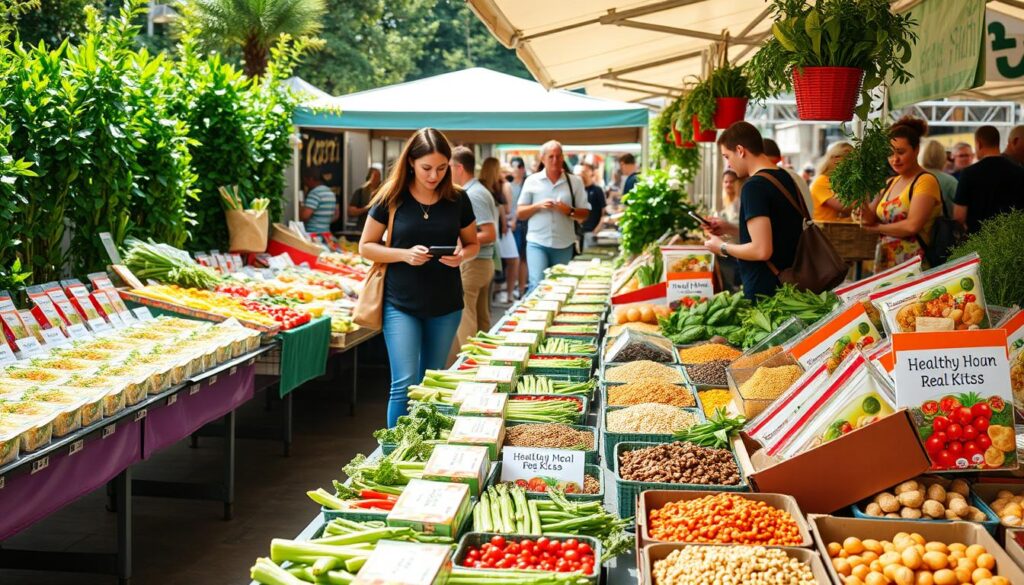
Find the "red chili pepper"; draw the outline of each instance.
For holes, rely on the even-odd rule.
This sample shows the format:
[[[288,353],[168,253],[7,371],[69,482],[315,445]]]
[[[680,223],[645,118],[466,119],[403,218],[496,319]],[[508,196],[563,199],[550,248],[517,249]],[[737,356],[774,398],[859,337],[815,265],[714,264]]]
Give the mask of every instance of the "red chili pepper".
[[[360,497],[366,500],[375,500],[373,499],[382,500],[397,501],[397,497],[393,495],[366,489],[360,491]]]
[[[393,500],[386,500],[372,499],[370,500],[361,500],[350,503],[350,507],[361,508],[374,508],[386,510],[392,510],[396,502]]]

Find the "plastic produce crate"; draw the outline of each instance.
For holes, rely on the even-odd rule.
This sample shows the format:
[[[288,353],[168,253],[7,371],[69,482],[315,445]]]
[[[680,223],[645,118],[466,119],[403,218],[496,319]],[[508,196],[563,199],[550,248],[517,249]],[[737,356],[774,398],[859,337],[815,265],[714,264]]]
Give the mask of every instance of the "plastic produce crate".
[[[519,542],[526,539],[534,540],[539,537],[535,535],[524,535],[490,532],[468,532],[462,536],[453,558],[455,565],[462,567],[470,546],[479,547],[496,535],[504,536],[508,542]],[[561,541],[572,538],[580,542],[584,542],[590,545],[595,555],[595,562],[592,574],[586,576],[587,582],[596,585],[600,580],[602,564],[600,560],[602,554],[601,541],[585,535],[552,536]],[[484,571],[498,575],[502,574],[503,569],[473,569],[480,571]],[[540,576],[548,573],[543,571],[536,571]]]
[[[969,492],[969,502],[985,514],[987,518],[985,522],[976,523],[984,527],[990,534],[995,535],[1000,524],[1000,520],[993,510],[979,497],[972,491]],[[861,504],[857,503],[850,507],[853,517],[874,520],[889,520],[889,518],[872,516],[867,514]],[[899,518],[903,520],[916,522],[935,523],[945,523],[950,522],[953,520],[924,518],[917,519]]]
[[[633,433],[613,432],[607,431],[607,413],[628,407],[604,407],[602,414],[602,421],[601,425],[604,459],[610,469],[614,469],[615,453],[615,448],[617,444],[624,442],[669,443],[675,440],[673,434],[647,433]],[[707,421],[699,404],[694,408],[680,408],[697,416],[698,424]]]
[[[581,403],[581,407],[578,412],[576,420],[572,424],[581,425],[585,423],[589,410],[590,401],[586,396],[577,394],[571,395],[523,395],[511,394],[509,397],[509,402],[516,400],[522,401],[524,396],[555,396],[561,399],[571,399]],[[507,416],[506,423],[519,422],[539,422],[537,421],[518,420]]]

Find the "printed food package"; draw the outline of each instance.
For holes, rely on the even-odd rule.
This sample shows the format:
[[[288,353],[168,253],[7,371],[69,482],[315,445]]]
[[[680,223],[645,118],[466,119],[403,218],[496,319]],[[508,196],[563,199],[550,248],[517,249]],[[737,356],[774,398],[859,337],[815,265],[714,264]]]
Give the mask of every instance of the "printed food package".
[[[472,416],[495,417],[504,419],[507,411],[508,399],[509,395],[506,393],[475,393],[467,396],[462,402],[458,411],[458,416]]]
[[[860,302],[850,302],[842,305],[803,332],[789,344],[789,352],[804,368],[810,369],[824,362],[831,374],[845,358],[857,349],[868,349],[880,340],[881,336]]]
[[[462,483],[468,485],[473,496],[479,496],[486,483],[490,465],[490,460],[487,448],[482,446],[447,445],[443,444],[435,447],[423,470],[422,479],[443,482]]]
[[[451,483],[412,479],[405,488],[387,517],[387,525],[392,526],[409,526],[419,532],[457,538],[459,529],[470,512],[470,489],[468,485],[460,483]]]
[[[980,259],[975,253],[938,267],[902,283],[874,292],[869,297],[881,314],[884,326],[890,334],[905,332],[946,331],[990,328],[990,324],[980,278]]]
[[[476,371],[473,381],[483,383],[492,383],[496,385],[498,391],[507,393],[512,391],[518,379],[518,372],[516,368],[511,366],[501,366],[489,365],[487,366],[479,366]]]
[[[844,302],[858,300],[877,290],[900,283],[921,273],[921,258],[917,256],[912,259],[863,279],[837,287],[832,291]]]
[[[1006,318],[1001,326],[1006,330],[1009,356],[1011,385],[1015,408],[1019,411],[1024,412],[1024,350],[1024,315],[1024,311],[1018,310]]]
[[[788,459],[870,424],[895,412],[894,390],[867,360],[859,350],[847,358],[814,401],[808,407],[785,435],[769,449],[768,454]]]
[[[828,379],[829,373],[825,364],[820,364],[815,368],[809,369],[783,394],[761,413],[749,421],[746,426],[746,431],[749,436],[765,446],[771,444],[780,434],[785,432],[798,418],[803,411],[817,398]]]
[[[378,543],[350,585],[443,585],[447,582],[452,566],[452,547],[447,545],[403,542],[383,540]]]
[[[448,444],[484,446],[488,448],[488,453],[492,460],[497,460],[504,440],[505,426],[503,418],[472,416],[474,417],[456,416],[448,440]]]
[[[879,372],[888,379],[890,383],[894,383],[892,379],[892,372],[894,368],[894,357],[892,351],[891,339],[886,338],[872,348],[866,354],[869,360],[878,368]]]
[[[497,384],[493,383],[465,382],[459,382],[456,387],[451,400],[453,405],[461,405],[464,400],[469,396],[475,394],[492,394],[498,392]]]
[[[502,344],[509,346],[521,346],[529,348],[530,352],[535,351],[540,342],[539,335],[537,332],[512,332],[504,334]]]
[[[895,357],[894,379],[898,406],[908,408],[922,442],[935,470],[954,471],[976,471],[980,469],[1017,469],[1018,464],[1012,391],[1006,347],[1007,338],[1005,329],[995,329],[923,334],[896,333],[892,340]]]
[[[667,299],[670,309],[675,310],[687,299],[694,301],[710,298],[714,295],[714,274],[715,254],[700,246],[662,246],[661,250],[665,274],[664,279],[667,284]]]

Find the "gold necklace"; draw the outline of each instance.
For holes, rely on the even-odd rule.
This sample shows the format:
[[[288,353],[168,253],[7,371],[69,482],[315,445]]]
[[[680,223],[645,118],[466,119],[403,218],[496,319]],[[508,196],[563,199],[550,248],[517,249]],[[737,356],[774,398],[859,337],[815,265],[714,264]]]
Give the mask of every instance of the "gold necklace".
[[[423,220],[429,220],[429,212],[431,208],[436,202],[436,201],[426,206],[425,206],[417,200],[417,203],[420,207],[423,212]]]

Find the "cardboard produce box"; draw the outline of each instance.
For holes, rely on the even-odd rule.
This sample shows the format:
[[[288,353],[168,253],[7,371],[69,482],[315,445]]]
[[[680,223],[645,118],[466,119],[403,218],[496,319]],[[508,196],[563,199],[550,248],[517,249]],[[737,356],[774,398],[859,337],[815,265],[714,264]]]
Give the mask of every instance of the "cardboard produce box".
[[[729,493],[753,501],[762,501],[773,507],[790,513],[797,524],[802,542],[795,547],[811,548],[815,546],[806,521],[795,499],[791,496],[783,494],[765,493],[735,493],[712,490],[679,491],[665,490],[647,490],[640,494],[638,510],[636,516],[638,540],[642,541],[643,545],[656,543],[669,542],[655,539],[650,536],[649,527],[649,511],[658,509],[670,502],[695,500],[707,496]]]
[[[919,534],[928,541],[937,541],[947,544],[957,542],[967,545],[980,544],[995,558],[995,567],[991,574],[1005,577],[1013,584],[1024,584],[1024,573],[989,533],[980,525],[966,522],[926,523],[892,519],[857,519],[811,514],[808,518],[817,547],[828,572],[834,583],[841,583],[827,555],[827,544],[833,542],[841,543],[848,537],[891,541],[896,534],[902,532]]]
[[[904,409],[867,426],[855,430],[834,440],[786,460],[776,461],[761,452],[759,444],[744,434],[734,440],[734,451],[745,476],[758,492],[791,494],[805,513],[830,513],[872,496],[904,481],[918,476],[930,468],[930,461],[919,441],[908,412]]]
[[[1024,535],[1024,530],[1016,529],[1008,529],[1005,535],[1005,550],[1010,557],[1020,568],[1024,569],[1024,547],[1016,540],[1015,536],[1019,534]]]
[[[716,546],[721,547],[738,545],[714,545],[667,543],[644,545],[641,554],[637,556],[638,582],[642,585],[655,585],[652,574],[654,562],[667,558],[675,550],[688,546]],[[780,549],[786,552],[787,556],[796,559],[809,565],[818,585],[828,585],[832,583],[830,576],[824,566],[823,558],[815,551],[801,548],[785,547],[763,547]]]

